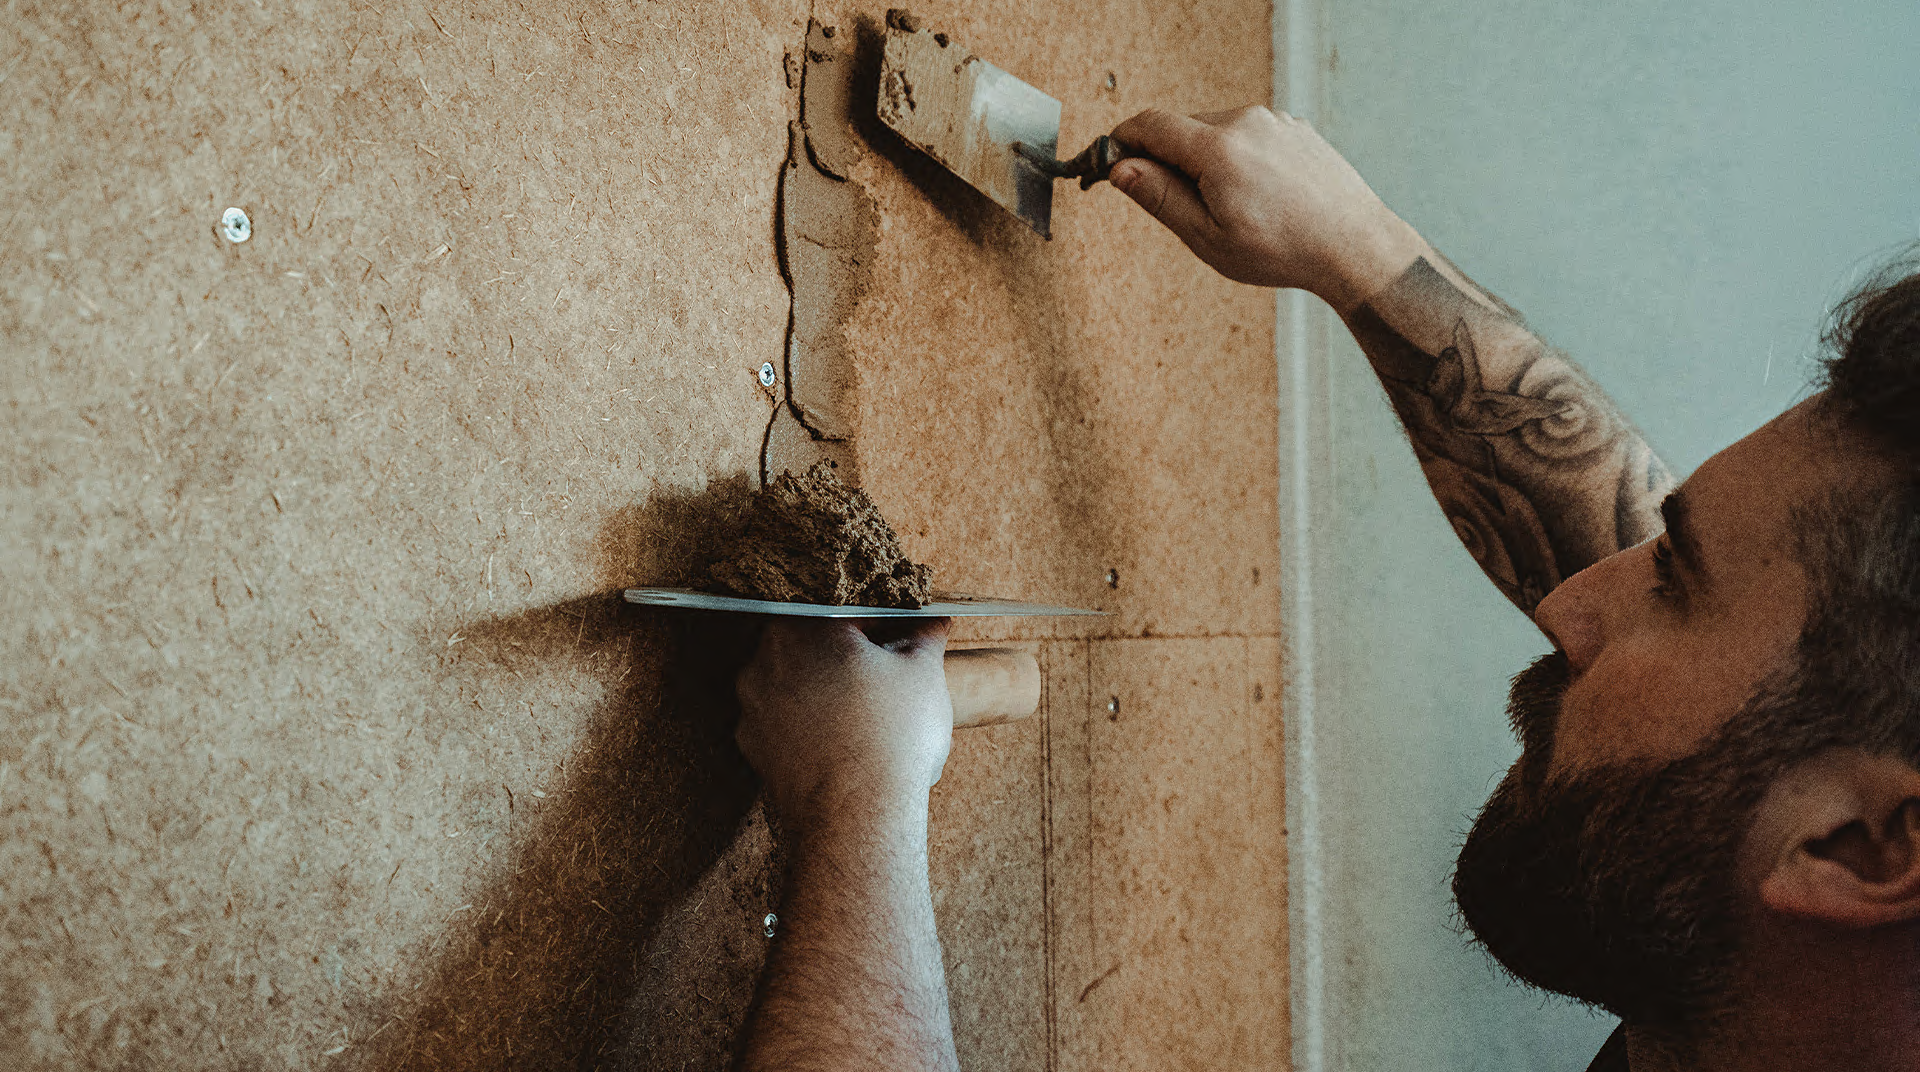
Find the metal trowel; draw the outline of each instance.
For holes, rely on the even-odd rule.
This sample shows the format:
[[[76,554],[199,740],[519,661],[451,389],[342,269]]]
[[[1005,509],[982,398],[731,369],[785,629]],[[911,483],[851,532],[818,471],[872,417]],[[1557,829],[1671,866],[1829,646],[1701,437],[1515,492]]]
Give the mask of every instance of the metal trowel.
[[[886,126],[1049,239],[1054,180],[1078,177],[1082,190],[1106,178],[1112,166],[1126,155],[1123,147],[1106,134],[1070,160],[1057,160],[1061,102],[973,54],[947,34],[928,30],[908,11],[889,10],[877,105],[878,117]]]
[[[687,589],[659,587],[626,589],[627,602],[653,606],[780,616],[885,619],[986,616],[1095,616],[1106,612],[952,594],[936,594],[935,602],[913,609],[812,604],[744,599]],[[1026,718],[1038,708],[1041,692],[1041,675],[1034,652],[1021,648],[948,649],[944,664],[956,727],[992,725]]]

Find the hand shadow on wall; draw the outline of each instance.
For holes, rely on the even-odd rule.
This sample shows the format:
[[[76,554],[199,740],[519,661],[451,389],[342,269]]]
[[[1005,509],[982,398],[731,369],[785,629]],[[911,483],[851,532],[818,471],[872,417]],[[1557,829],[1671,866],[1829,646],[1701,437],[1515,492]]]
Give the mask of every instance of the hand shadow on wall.
[[[482,684],[533,668],[592,673],[606,689],[548,798],[517,801],[508,850],[490,883],[432,944],[423,984],[379,1018],[396,1020],[366,1052],[368,1066],[395,1069],[723,1069],[729,1065],[765,953],[762,918],[776,900],[778,867],[755,779],[731,740],[737,710],[732,679],[753,648],[757,625],[742,616],[644,610],[624,603],[619,589],[631,583],[684,585],[692,582],[704,555],[736,525],[749,488],[744,476],[693,495],[664,494],[614,516],[599,540],[607,592],[459,627],[466,642],[450,672]]]

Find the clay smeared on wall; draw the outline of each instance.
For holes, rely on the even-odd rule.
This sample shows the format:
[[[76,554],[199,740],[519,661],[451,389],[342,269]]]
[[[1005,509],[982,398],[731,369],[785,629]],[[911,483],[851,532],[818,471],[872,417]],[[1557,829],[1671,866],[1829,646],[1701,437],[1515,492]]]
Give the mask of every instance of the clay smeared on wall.
[[[763,484],[785,472],[804,472],[820,459],[832,462],[849,484],[859,484],[858,456],[852,445],[857,429],[857,376],[847,332],[871,278],[876,222],[874,204],[862,186],[849,180],[863,150],[852,129],[857,74],[856,35],[810,19],[805,43],[787,69],[798,77],[799,118],[791,122],[787,157],[781,171],[779,201],[779,258],[791,295],[791,315],[785,352],[784,399],[770,421],[762,458]]]

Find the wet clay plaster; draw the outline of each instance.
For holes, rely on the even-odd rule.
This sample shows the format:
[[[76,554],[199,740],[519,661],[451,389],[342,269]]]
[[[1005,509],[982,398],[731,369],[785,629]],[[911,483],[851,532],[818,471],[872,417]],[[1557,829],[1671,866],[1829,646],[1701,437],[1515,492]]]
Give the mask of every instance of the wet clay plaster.
[[[877,218],[871,197],[847,176],[864,152],[852,133],[852,87],[855,76],[854,34],[810,20],[801,67],[801,116],[790,128],[789,149],[780,180],[780,261],[793,298],[786,351],[785,403],[774,413],[763,454],[762,483],[785,471],[803,471],[819,459],[833,460],[850,483],[859,483],[852,443],[857,425],[856,378],[847,329],[870,280]]]
[[[713,566],[709,575],[715,588],[728,594],[754,599],[847,606],[920,607],[931,601],[931,570],[904,557],[895,533],[866,494],[841,482],[830,462],[821,461],[799,477],[786,472],[755,496],[747,525],[731,553]]]

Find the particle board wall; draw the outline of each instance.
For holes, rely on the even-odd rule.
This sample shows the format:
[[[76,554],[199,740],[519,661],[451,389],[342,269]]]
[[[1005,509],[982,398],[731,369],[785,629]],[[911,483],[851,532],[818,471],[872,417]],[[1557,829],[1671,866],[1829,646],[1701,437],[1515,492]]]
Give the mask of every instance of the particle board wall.
[[[764,390],[754,372],[784,353],[794,301],[777,255],[779,184],[809,14],[871,44],[882,11],[785,3],[481,3],[6,5],[0,21],[0,332],[9,420],[0,719],[0,1062],[9,1067],[720,1067],[749,1000],[778,869],[751,777],[729,745],[728,657],[744,640],[619,607],[619,586],[672,581],[755,480],[784,383]],[[1063,190],[1048,245],[867,125],[852,123],[850,176],[875,209],[866,289],[846,315],[851,458],[910,546],[950,587],[1109,607],[1102,622],[970,624],[960,638],[1041,641],[1048,700],[1032,721],[962,734],[935,802],[935,882],[964,1064],[981,1068],[1165,1067],[1285,1054],[1283,840],[1280,824],[1272,302],[1211,275],[1114,192]],[[1078,144],[1148,102],[1195,110],[1269,99],[1268,6],[1243,0],[1173,4],[939,4],[918,13],[1067,102],[1063,144]],[[233,246],[215,231],[227,204],[249,210],[254,238]]]

